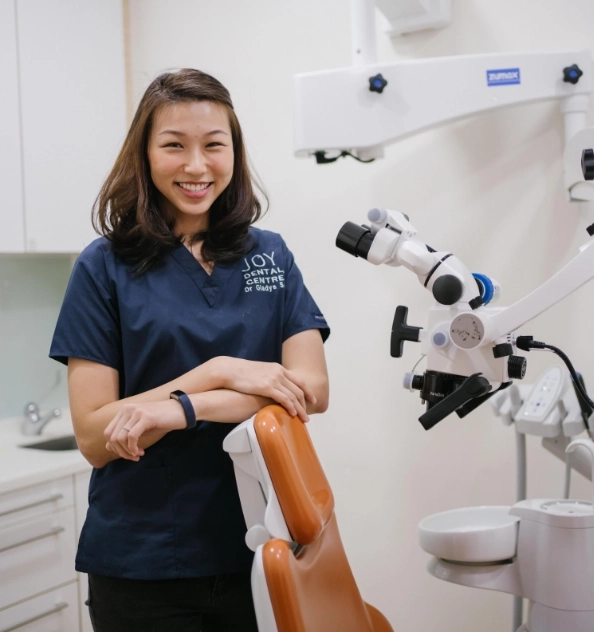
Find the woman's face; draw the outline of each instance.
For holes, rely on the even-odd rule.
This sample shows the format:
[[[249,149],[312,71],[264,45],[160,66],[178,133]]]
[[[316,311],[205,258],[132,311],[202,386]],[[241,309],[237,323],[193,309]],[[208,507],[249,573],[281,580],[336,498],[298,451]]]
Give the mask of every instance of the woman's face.
[[[233,173],[234,155],[231,131],[225,106],[207,101],[192,101],[174,104],[160,108],[155,114],[148,145],[148,157],[152,181],[161,195],[162,208],[175,218],[174,232],[178,235],[192,234],[208,228],[208,211],[213,203],[229,184]]]

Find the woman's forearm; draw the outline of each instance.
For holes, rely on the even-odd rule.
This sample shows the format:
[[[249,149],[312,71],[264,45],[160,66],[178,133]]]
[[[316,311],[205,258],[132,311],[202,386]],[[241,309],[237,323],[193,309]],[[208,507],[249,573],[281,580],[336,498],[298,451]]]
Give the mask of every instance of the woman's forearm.
[[[224,389],[218,389],[189,395],[195,411],[197,419],[223,423],[239,423],[248,419],[265,406],[276,402],[271,399],[260,396],[241,393],[236,391]]]
[[[143,393],[121,399],[113,399],[117,388],[117,372],[112,372],[112,385],[96,380],[97,363],[74,359],[70,360],[69,371],[70,407],[76,436],[80,451],[94,467],[101,467],[119,456],[106,449],[104,432],[108,425],[125,405],[147,403],[168,400],[171,392],[175,390],[182,390],[189,393],[197,393],[222,387],[222,377],[219,360],[215,358],[169,382]],[[167,432],[154,430],[142,437],[139,443],[143,448],[148,448],[162,438]]]
[[[106,450],[104,436],[103,453],[97,452],[91,462],[96,467],[102,467],[111,461],[120,457],[141,460],[145,450],[162,438],[169,431],[160,427],[167,425],[174,429],[180,429],[185,425],[184,414],[178,403],[170,400],[164,403],[155,402],[132,404],[123,408],[113,421],[111,430],[107,429],[106,434],[113,432],[113,437],[109,444],[111,450]],[[211,391],[189,395],[195,410],[196,419],[224,423],[237,423],[249,418],[273,400],[264,397],[248,395],[225,389]],[[121,432],[120,427],[129,428],[126,433]]]

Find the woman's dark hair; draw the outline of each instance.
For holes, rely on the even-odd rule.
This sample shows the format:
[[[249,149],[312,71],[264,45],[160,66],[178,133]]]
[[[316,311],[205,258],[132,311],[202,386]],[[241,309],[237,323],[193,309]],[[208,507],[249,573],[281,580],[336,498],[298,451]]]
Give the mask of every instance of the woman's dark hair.
[[[180,245],[180,239],[173,234],[173,219],[162,212],[159,205],[159,194],[151,179],[148,157],[148,143],[155,114],[161,107],[177,103],[207,101],[219,104],[226,108],[232,135],[234,159],[232,180],[210,207],[208,229],[191,237],[191,244],[202,240],[202,258],[208,262],[236,260],[248,250],[247,239],[249,226],[259,219],[262,213],[261,204],[254,192],[253,182],[268,203],[266,195],[261,185],[252,179],[240,125],[236,116],[228,90],[214,77],[195,69],[182,69],[178,71],[161,74],[148,87],[141,100],[121,150],[109,175],[102,186],[93,208],[93,225],[96,231],[109,239],[116,254],[132,265],[137,273],[142,273],[159,265],[165,255]]]

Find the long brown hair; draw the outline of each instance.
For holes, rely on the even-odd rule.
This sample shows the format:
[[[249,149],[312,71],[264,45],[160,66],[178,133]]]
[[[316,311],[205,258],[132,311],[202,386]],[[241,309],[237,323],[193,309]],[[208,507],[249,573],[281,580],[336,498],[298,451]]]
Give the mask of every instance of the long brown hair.
[[[164,256],[180,245],[180,239],[173,234],[173,218],[166,216],[160,209],[158,192],[151,179],[147,150],[151,128],[157,109],[175,103],[195,101],[210,101],[221,105],[226,109],[232,134],[234,161],[232,180],[210,207],[208,230],[191,236],[190,242],[202,241],[202,258],[208,262],[237,260],[248,248],[247,239],[249,226],[260,218],[262,211],[261,204],[254,192],[254,184],[268,203],[267,197],[260,183],[253,179],[248,163],[242,132],[228,90],[214,77],[195,69],[183,69],[161,74],[149,85],[140,102],[121,150],[110,173],[102,186],[93,208],[93,225],[96,231],[109,239],[116,254],[132,265],[137,273],[143,273],[159,265]]]

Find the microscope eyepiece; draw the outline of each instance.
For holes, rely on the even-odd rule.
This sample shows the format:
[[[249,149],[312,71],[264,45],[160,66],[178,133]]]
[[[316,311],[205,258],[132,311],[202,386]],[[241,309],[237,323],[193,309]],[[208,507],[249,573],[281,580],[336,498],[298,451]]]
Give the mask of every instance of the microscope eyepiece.
[[[369,228],[365,226],[361,226],[353,222],[346,222],[338,233],[336,240],[336,246],[348,253],[356,257],[361,257],[366,260],[373,241],[373,236]]]

